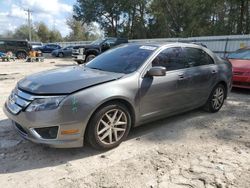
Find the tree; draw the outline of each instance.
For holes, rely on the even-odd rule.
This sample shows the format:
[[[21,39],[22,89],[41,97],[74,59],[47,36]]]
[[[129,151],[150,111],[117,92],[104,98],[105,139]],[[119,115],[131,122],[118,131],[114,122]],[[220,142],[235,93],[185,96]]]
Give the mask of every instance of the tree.
[[[20,39],[27,39],[28,41],[29,37],[29,26],[27,25],[22,25],[15,30],[13,35],[12,36],[13,38]],[[33,26],[31,30],[32,40],[35,41],[39,40],[39,38],[37,34],[36,33],[35,27],[34,29]]]
[[[67,24],[71,30],[71,31],[67,37],[66,37],[68,41],[83,41],[88,40],[88,32],[86,31],[86,27],[82,24],[83,23],[72,18],[69,18],[66,23],[67,23]]]
[[[93,22],[95,22],[99,23],[102,28],[103,30],[104,28],[105,33],[111,36],[117,36],[121,33],[120,32],[123,27],[124,20],[123,19],[126,15],[122,13],[126,10],[125,9],[126,1],[124,0],[119,1],[115,0],[108,0],[110,1],[104,0],[77,0],[77,4],[75,5],[74,6],[74,17],[76,20],[81,21],[84,23],[89,24]]]
[[[52,42],[59,42],[63,41],[63,39],[61,33],[57,30],[51,30],[49,33],[49,41]]]
[[[47,26],[42,22],[41,22],[37,24],[36,23],[37,33],[37,34],[41,41],[45,43],[48,42],[50,42],[50,32]]]

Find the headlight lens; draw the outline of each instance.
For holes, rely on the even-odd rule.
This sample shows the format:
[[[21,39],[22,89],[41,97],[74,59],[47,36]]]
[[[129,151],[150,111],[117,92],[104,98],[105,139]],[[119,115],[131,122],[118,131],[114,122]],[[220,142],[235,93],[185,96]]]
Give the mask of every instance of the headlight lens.
[[[58,96],[60,97],[55,97],[39,99],[36,99],[27,107],[26,111],[29,112],[36,111],[51,110],[56,109],[59,105],[61,101],[66,97],[64,96]]]

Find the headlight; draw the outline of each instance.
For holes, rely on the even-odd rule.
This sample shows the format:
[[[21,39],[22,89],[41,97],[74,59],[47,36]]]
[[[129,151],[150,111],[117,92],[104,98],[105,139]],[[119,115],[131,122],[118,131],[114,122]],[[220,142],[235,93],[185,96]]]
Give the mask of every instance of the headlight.
[[[55,97],[39,99],[35,99],[27,108],[26,110],[27,112],[38,111],[49,110],[56,109],[59,105],[61,101],[65,98],[65,96],[61,96],[59,97]]]

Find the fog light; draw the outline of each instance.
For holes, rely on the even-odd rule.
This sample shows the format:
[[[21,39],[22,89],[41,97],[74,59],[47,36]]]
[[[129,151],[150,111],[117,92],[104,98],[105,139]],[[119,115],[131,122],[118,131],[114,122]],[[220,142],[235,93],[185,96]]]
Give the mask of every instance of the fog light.
[[[44,139],[55,139],[57,136],[58,130],[58,126],[53,126],[55,127],[47,127],[41,128],[37,128],[33,129],[37,132],[37,134]]]

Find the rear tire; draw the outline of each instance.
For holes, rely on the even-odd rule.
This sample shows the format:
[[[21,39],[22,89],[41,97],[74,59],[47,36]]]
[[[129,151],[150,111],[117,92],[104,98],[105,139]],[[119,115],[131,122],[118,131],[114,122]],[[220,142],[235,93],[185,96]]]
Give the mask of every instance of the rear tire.
[[[119,103],[108,103],[95,112],[89,123],[85,135],[86,133],[86,138],[89,144],[93,147],[99,150],[106,150],[111,149],[118,146],[127,136],[129,132],[131,125],[131,116],[127,108],[123,104]]]
[[[212,113],[218,112],[220,110],[224,103],[224,101],[226,97],[226,89],[223,84],[219,84],[215,86],[210,95],[209,98],[206,103],[204,107],[204,111],[205,110]]]

